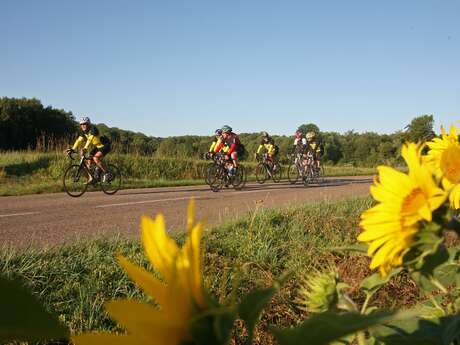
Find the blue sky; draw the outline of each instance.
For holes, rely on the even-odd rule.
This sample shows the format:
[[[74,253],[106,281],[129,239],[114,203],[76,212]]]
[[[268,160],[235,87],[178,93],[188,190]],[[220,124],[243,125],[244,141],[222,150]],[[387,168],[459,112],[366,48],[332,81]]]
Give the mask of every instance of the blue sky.
[[[258,1],[254,0],[210,1],[66,1],[2,0],[0,15],[1,50],[0,59],[0,96],[39,98],[44,104],[73,111],[76,116],[87,115],[95,121],[156,136],[191,134],[208,134],[223,124],[231,124],[236,132],[252,132],[264,130],[278,134],[290,134],[302,123],[315,122],[321,129],[342,132],[349,130],[387,133],[402,129],[415,115],[435,114],[436,126],[460,120],[460,0],[354,1]]]

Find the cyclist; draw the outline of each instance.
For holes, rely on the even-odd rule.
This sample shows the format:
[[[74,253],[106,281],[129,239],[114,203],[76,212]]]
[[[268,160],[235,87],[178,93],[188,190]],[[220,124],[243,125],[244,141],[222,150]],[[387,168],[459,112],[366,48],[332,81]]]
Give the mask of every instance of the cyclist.
[[[294,135],[294,152],[297,153],[302,153],[305,151],[307,144],[307,140],[303,135],[301,131],[297,130]]]
[[[68,148],[65,152],[69,154],[73,152],[85,142],[84,146],[81,150],[81,154],[85,154],[91,147],[89,154],[91,160],[87,164],[89,169],[92,160],[100,170],[104,173],[103,180],[110,179],[109,173],[107,173],[107,168],[102,159],[105,156],[111,151],[111,145],[109,140],[107,137],[100,135],[99,131],[95,125],[93,125],[88,117],[82,117],[79,123],[81,131],[72,148]],[[93,180],[90,174],[88,178],[87,184],[91,184]]]
[[[212,143],[206,155],[207,158],[212,158],[214,155],[214,151],[215,147],[219,145],[223,140],[222,134],[222,130],[220,129],[216,129],[215,134],[215,135],[212,140]],[[226,153],[229,149],[229,147],[225,145],[220,149],[221,152]]]
[[[322,145],[319,140],[316,139],[316,133],[312,131],[306,133],[307,147],[307,151],[309,151],[313,154],[313,158],[317,169],[317,173],[318,175],[321,167],[321,160],[320,160],[324,150]]]
[[[218,153],[224,146],[230,147],[226,153],[226,159],[228,160],[231,158],[233,165],[233,169],[229,172],[233,174],[236,170],[238,166],[238,155],[242,155],[244,152],[244,147],[241,143],[239,137],[233,132],[231,127],[227,125],[222,127],[222,142],[217,145],[214,149],[214,153]]]
[[[255,155],[259,155],[264,148],[267,153],[267,157],[268,163],[273,167],[276,161],[276,156],[279,150],[277,145],[275,145],[275,141],[274,140],[266,131],[262,132],[262,138],[259,146],[257,151]]]

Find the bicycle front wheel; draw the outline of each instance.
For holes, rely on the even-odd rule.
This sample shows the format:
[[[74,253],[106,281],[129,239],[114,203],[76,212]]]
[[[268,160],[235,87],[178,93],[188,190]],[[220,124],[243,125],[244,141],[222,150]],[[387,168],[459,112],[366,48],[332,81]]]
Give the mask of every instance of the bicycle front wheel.
[[[63,186],[65,191],[69,196],[74,197],[79,197],[85,193],[88,187],[87,182],[87,175],[85,170],[79,165],[70,165],[66,170],[63,177]]]
[[[297,164],[293,163],[288,167],[287,176],[290,183],[293,184],[297,183],[300,177],[299,170]]]
[[[240,164],[237,169],[235,175],[234,175],[232,180],[232,184],[235,190],[240,190],[245,186],[246,182],[246,173],[244,168],[245,167]]]
[[[102,191],[106,194],[111,195],[115,194],[121,187],[122,179],[122,177],[120,169],[116,166],[112,164],[108,164],[107,166],[108,170],[107,171],[102,177],[100,183]]]
[[[215,168],[216,164],[214,163],[210,163],[206,166],[205,171],[205,183],[209,185],[211,184],[215,177],[215,173],[216,169]]]
[[[223,187],[224,183],[225,173],[224,168],[214,165],[209,167],[209,169],[208,173],[210,181],[209,180],[209,185],[212,191],[214,192],[218,192]]]
[[[259,184],[262,184],[267,180],[268,176],[266,168],[264,163],[259,163],[256,168],[256,173],[255,171],[256,177],[256,179]]]

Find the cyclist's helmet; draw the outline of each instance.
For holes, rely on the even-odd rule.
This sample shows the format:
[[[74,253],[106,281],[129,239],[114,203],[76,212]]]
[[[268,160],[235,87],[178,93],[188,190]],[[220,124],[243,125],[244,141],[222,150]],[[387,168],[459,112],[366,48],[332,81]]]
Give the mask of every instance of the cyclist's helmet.
[[[262,137],[266,138],[270,136],[269,135],[266,131],[264,131],[260,134],[262,134]]]
[[[218,136],[220,136],[222,133],[222,129],[216,129],[215,131],[215,135]]]
[[[316,137],[316,133],[312,131],[308,132],[306,134],[306,139],[310,141],[311,140],[312,140]]]
[[[302,132],[298,130],[297,130],[294,135],[294,137],[300,139],[302,136]]]
[[[232,128],[230,126],[226,125],[225,124],[222,128],[222,132],[224,133],[228,133],[232,132]]]
[[[91,122],[89,118],[90,117],[82,117],[79,122],[80,126],[82,124],[91,124]]]

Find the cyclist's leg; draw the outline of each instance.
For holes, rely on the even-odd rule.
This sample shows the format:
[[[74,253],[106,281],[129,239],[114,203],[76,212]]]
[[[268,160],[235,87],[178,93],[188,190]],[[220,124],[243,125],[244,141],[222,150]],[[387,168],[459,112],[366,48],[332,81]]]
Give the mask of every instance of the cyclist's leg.
[[[103,160],[103,157],[107,155],[110,151],[110,145],[107,144],[102,147],[98,149],[97,150],[93,156],[93,160],[100,169],[105,173],[108,171],[107,167]]]
[[[237,151],[235,151],[231,153],[231,157],[233,162],[233,165],[236,169],[238,165],[237,166],[238,162],[237,164],[238,155]]]

